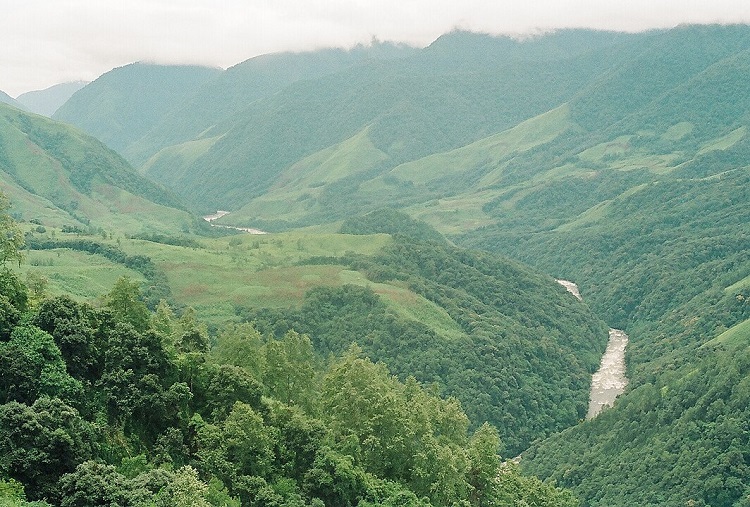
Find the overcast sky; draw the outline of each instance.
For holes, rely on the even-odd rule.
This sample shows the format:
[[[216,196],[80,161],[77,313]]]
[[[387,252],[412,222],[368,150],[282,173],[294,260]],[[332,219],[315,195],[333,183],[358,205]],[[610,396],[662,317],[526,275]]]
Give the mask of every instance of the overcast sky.
[[[558,28],[585,27],[631,31],[670,27],[685,23],[750,23],[750,0],[118,0],[0,0],[3,22],[0,31],[0,89],[13,96],[66,81],[92,80],[112,68],[136,61],[153,61],[161,63],[192,63],[227,67],[257,55],[275,51],[311,49],[332,46],[350,46],[376,38],[425,46],[442,34],[455,28],[500,34],[521,34]]]

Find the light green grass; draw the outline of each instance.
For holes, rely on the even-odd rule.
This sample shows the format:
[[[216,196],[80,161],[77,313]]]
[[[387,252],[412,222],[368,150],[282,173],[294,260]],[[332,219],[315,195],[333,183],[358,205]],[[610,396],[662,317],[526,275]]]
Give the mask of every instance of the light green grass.
[[[246,223],[254,218],[297,220],[309,213],[318,210],[316,198],[326,186],[348,176],[369,170],[388,158],[386,154],[376,148],[371,141],[366,128],[354,136],[340,143],[310,155],[294,164],[280,175],[273,186],[264,194],[218,222],[235,225]]]
[[[48,279],[47,294],[51,296],[68,295],[79,300],[92,302],[99,299],[110,291],[117,279],[123,276],[127,276],[136,281],[143,281],[142,275],[119,264],[111,262],[102,256],[66,249],[55,249],[57,250],[27,251],[25,261],[16,270],[24,281],[27,274],[31,272]]]
[[[362,274],[356,271],[342,270],[339,274],[339,280],[344,284],[351,284],[369,287],[377,294],[381,296],[392,311],[397,314],[408,319],[422,322],[439,335],[449,338],[455,338],[466,335],[461,328],[449,315],[445,310],[434,303],[404,287],[392,284],[380,283],[374,283],[370,281]]]
[[[629,150],[629,142],[632,136],[628,135],[624,135],[603,143],[594,146],[583,151],[578,155],[580,159],[587,161],[594,161],[599,162],[606,156],[614,156],[619,157],[625,155]]]
[[[680,122],[670,127],[663,133],[661,137],[666,140],[671,141],[678,141],[682,139],[693,131],[694,125],[690,122]]]
[[[704,344],[702,347],[709,347],[718,345],[722,345],[731,348],[742,346],[746,346],[750,344],[750,318],[730,328],[715,338]]]
[[[698,151],[698,155],[701,155],[711,151],[721,150],[725,150],[731,147],[747,135],[747,126],[743,126],[734,130],[726,135],[708,142]]]
[[[750,276],[749,276],[725,288],[725,293],[735,293],[744,288],[750,287]]]
[[[616,199],[611,199],[600,202],[580,214],[575,219],[556,228],[556,232],[566,232],[595,223],[611,212],[616,212]],[[648,186],[647,184],[642,184],[631,188],[619,195],[618,198],[624,198],[635,194]]]
[[[234,318],[234,306],[266,307],[283,307],[299,305],[306,290],[318,285],[342,285],[339,274],[344,268],[340,266],[296,265],[301,261],[314,257],[336,257],[352,252],[370,256],[392,240],[388,235],[359,236],[305,231],[296,231],[282,234],[256,235],[245,234],[215,239],[200,239],[201,248],[190,248],[167,245],[141,240],[121,240],[120,247],[130,255],[139,254],[149,256],[166,275],[176,301],[181,304],[194,307],[203,318],[214,323]]]
[[[161,150],[151,157],[139,170],[143,174],[147,174],[152,167],[159,164],[170,163],[177,167],[186,168],[201,156],[207,152],[223,135],[205,138],[188,141],[184,143],[170,146]],[[178,176],[174,175],[175,179]]]

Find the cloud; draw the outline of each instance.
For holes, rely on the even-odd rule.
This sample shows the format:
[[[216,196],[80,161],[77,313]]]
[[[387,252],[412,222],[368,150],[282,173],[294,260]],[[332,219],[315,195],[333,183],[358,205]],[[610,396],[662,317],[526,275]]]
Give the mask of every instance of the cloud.
[[[376,38],[426,45],[443,33],[457,27],[490,33],[520,34],[561,27],[589,27],[633,31],[657,27],[670,27],[681,23],[750,22],[750,11],[743,0],[629,0],[495,0],[179,0],[123,0],[119,2],[92,0],[25,0],[9,3],[4,12],[5,21],[0,37],[0,88],[12,95],[69,80],[92,79],[116,66],[143,60],[165,63],[193,63],[226,67],[260,54],[277,51],[311,49],[329,46],[350,46]]]

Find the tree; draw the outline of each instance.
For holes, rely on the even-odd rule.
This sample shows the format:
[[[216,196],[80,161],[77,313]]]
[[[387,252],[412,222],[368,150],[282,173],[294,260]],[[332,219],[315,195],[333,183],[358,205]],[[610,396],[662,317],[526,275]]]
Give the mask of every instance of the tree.
[[[12,400],[30,404],[42,396],[58,397],[68,402],[80,402],[83,392],[83,385],[68,374],[61,352],[49,334],[34,326],[25,325],[14,328],[9,342],[0,342],[0,369],[3,373],[0,383],[0,403],[5,403]]]
[[[469,443],[468,455],[469,461],[468,482],[471,489],[470,498],[472,505],[479,507],[491,505],[492,489],[499,471],[501,462],[499,454],[500,440],[497,430],[485,422],[474,434]]]
[[[107,507],[113,505],[124,505],[129,497],[126,478],[117,471],[114,466],[104,464],[93,461],[85,461],[77,466],[74,472],[63,475],[60,479],[58,487],[61,500],[60,507]]]
[[[103,360],[104,338],[98,329],[100,325],[96,310],[87,304],[79,303],[66,296],[43,300],[31,322],[38,327],[52,335],[66,363],[68,372],[75,378],[92,382],[99,378],[102,372]]]
[[[23,257],[21,250],[24,244],[23,235],[13,219],[7,212],[10,207],[10,203],[7,197],[0,191],[0,267],[8,262],[16,261],[20,264]]]
[[[310,393],[314,388],[314,382],[315,373],[313,367],[314,353],[311,341],[307,335],[302,335],[293,331],[288,331],[282,340],[269,340],[265,347],[265,370],[263,380],[273,397],[286,403],[299,405],[306,408],[311,408],[312,397]]]
[[[0,407],[0,474],[17,480],[25,485],[28,496],[32,499],[55,498],[59,477],[74,470],[78,464],[90,458],[92,453],[91,443],[93,439],[93,432],[89,424],[83,420],[75,409],[57,398],[42,397],[35,401],[31,406],[13,401]]]
[[[212,416],[214,420],[224,420],[233,407],[235,402],[243,402],[257,409],[261,406],[262,385],[249,373],[240,367],[229,365],[222,365],[210,373],[210,380],[206,389],[206,409]]]
[[[189,353],[198,353],[203,354],[209,351],[209,346],[208,335],[204,325],[198,322],[195,311],[192,307],[188,307],[184,312],[178,322],[177,328],[178,332],[177,340],[177,345],[180,352]]]
[[[141,300],[141,295],[139,286],[137,282],[133,281],[128,277],[124,276],[119,278],[112,289],[106,297],[106,306],[111,310],[118,321],[128,322],[138,331],[143,332],[148,328],[150,320],[150,314],[145,304]]]

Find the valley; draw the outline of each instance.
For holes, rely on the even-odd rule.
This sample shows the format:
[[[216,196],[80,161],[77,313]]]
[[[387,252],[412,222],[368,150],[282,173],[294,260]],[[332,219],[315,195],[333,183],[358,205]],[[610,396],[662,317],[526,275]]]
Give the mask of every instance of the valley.
[[[521,40],[455,30],[422,49],[376,41],[370,46],[259,56],[226,69],[137,63],[112,70],[78,90],[49,119],[24,111],[18,103],[0,104],[0,370],[0,467],[0,504],[13,495],[11,505],[100,505],[171,505],[177,484],[191,484],[205,505],[353,506],[744,506],[750,499],[750,120],[750,27],[743,25],[688,25],[636,33],[562,29]],[[31,421],[41,429],[31,437],[5,430]],[[68,448],[62,455],[47,454],[49,440]],[[100,499],[89,484],[108,484]],[[519,464],[502,461],[522,454]]]

